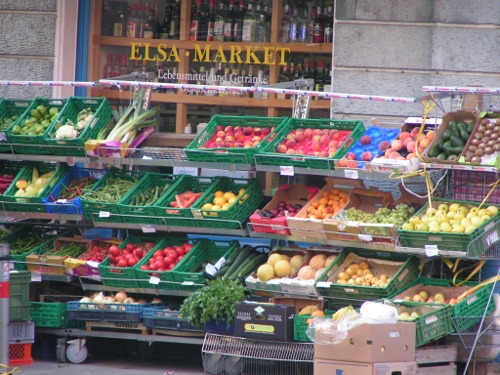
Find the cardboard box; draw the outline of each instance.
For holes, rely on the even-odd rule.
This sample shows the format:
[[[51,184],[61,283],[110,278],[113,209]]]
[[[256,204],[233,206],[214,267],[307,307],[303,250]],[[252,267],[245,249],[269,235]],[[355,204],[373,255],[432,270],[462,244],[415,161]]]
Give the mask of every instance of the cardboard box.
[[[255,232],[272,233],[280,235],[290,235],[291,233],[288,227],[286,216],[273,218],[268,218],[262,217],[258,214],[263,210],[269,210],[277,208],[279,202],[284,201],[291,205],[299,204],[303,207],[318,192],[318,188],[314,187],[309,187],[303,184],[298,184],[296,185],[283,185],[276,191],[271,200],[262,210],[258,210],[248,218],[252,224],[252,230]]]
[[[43,254],[31,254],[26,257],[27,267],[28,271],[36,273],[56,275],[65,275],[66,273],[65,260],[70,257],[67,256],[51,255],[51,252],[57,252],[64,243],[70,242],[80,244],[86,248],[88,248],[88,246],[91,241],[85,239],[60,237],[54,241],[54,248]]]
[[[99,268],[98,270],[99,262],[90,262],[82,260],[72,258],[68,258],[64,260],[64,264],[66,269],[66,274],[74,276],[91,276],[95,278],[100,278]]]
[[[396,359],[400,361],[413,361],[415,356],[416,325],[412,322],[398,322],[394,324],[362,324],[348,331],[347,337],[341,342],[337,344],[314,344],[314,358],[326,360],[364,362],[372,363],[393,361]],[[328,342],[331,338],[328,333],[322,334],[315,333],[317,342]]]
[[[324,310],[324,304],[325,304],[324,300],[316,298],[300,298],[278,297],[270,298],[269,301],[270,303],[282,305],[293,306],[295,314],[298,314],[302,308],[313,305],[317,306],[319,309]]]
[[[457,122],[464,121],[476,121],[476,117],[473,112],[465,111],[447,112],[442,118],[442,122],[435,134],[434,138],[421,155],[423,160],[427,163],[450,164],[458,164],[458,161],[453,161],[445,160],[434,157],[427,156],[435,144],[439,142],[444,132],[448,128],[448,123],[452,120],[456,120]]]
[[[358,180],[339,178],[325,178],[326,184],[297,214],[296,216],[287,218],[288,225],[292,236],[296,236],[308,241],[313,242],[319,239],[327,239],[324,226],[324,221],[319,219],[312,219],[307,217],[307,211],[309,206],[322,198],[322,193],[325,191],[329,191],[334,188],[338,188],[348,193],[354,188],[364,188],[364,184],[362,180]]]
[[[236,303],[235,310],[236,310],[234,323],[235,327],[235,335],[240,337],[258,340],[263,340],[287,342],[293,341],[293,316],[295,312],[295,307],[286,305],[278,305],[267,303],[248,301]]]
[[[417,170],[420,166],[420,161],[417,157],[406,160],[401,160],[382,158],[377,158],[373,159],[370,163],[370,167],[373,172],[383,173],[404,172],[409,172]]]
[[[371,235],[369,228],[376,226],[384,229],[392,236],[397,237],[397,226],[389,224],[371,224],[347,220],[345,213],[349,208],[353,207],[368,213],[374,213],[380,208],[389,206],[394,204],[393,198],[390,192],[382,192],[375,188],[369,189],[355,189],[351,192],[349,203],[332,219],[323,220],[326,233],[326,238],[334,240],[344,240],[358,242],[363,242],[363,236],[360,237],[359,234]]]
[[[417,365],[415,361],[401,362],[369,363],[356,362],[336,361],[318,359],[314,359],[314,375],[417,375]]]

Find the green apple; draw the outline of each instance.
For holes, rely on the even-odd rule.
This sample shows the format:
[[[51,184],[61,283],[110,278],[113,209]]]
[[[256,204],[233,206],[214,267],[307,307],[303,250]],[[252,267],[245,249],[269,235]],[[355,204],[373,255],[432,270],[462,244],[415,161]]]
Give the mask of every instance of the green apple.
[[[410,315],[411,318],[414,319],[415,319],[421,316],[417,311],[413,311]]]
[[[469,212],[468,208],[464,206],[460,206],[458,211],[464,215],[467,215]]]
[[[465,226],[466,227],[471,225],[471,222],[469,218],[465,218],[461,220],[461,225]]]
[[[398,317],[398,320],[409,320],[410,318],[410,314],[407,312],[401,312]]]
[[[465,218],[465,215],[464,214],[460,212],[456,212],[453,218],[456,220],[461,220]]]
[[[448,206],[448,205],[441,203],[443,204],[439,204],[438,209],[440,211],[448,212],[449,207]]]
[[[427,208],[426,212],[426,216],[430,217],[436,214],[437,210],[435,208],[431,207],[430,207],[428,208]]]
[[[490,220],[492,218],[488,215],[483,215],[481,218],[482,222],[484,223]]]
[[[465,227],[461,225],[456,225],[458,226],[453,226],[452,231],[454,233],[464,233],[465,229]]]
[[[422,290],[418,292],[419,295],[427,301],[428,297],[429,299],[429,294],[426,290]]]
[[[408,222],[409,223],[405,223],[402,225],[402,229],[408,231],[413,231],[415,229],[414,225]]]
[[[473,207],[468,211],[471,213],[477,213],[479,210],[479,208],[477,207]]]
[[[414,226],[415,226],[420,223],[421,220],[420,219],[418,216],[412,216],[409,220],[408,219],[409,223],[413,225]]]
[[[430,232],[441,232],[440,226],[437,222],[434,222],[430,223],[430,224],[428,228]]]
[[[475,216],[471,218],[471,224],[476,227],[480,226],[483,222],[479,216]]]
[[[458,203],[452,203],[451,205],[450,203],[448,210],[450,211],[457,212],[459,210],[460,206]]]
[[[444,222],[440,224],[440,228],[442,232],[450,232],[452,231],[452,227],[448,222]]]
[[[418,224],[422,224],[429,225],[430,221],[430,218],[426,216],[424,216],[423,218],[422,216],[420,223]]]
[[[479,209],[478,212],[478,216],[482,217],[483,216],[486,214],[487,214],[487,213],[486,209],[482,208],[483,209]]]
[[[456,212],[452,211],[448,211],[450,212],[447,212],[446,217],[451,220],[455,218]]]
[[[465,234],[469,234],[473,232],[476,228],[475,226],[471,225],[470,225],[466,227],[464,231]]]
[[[429,226],[426,224],[422,222],[423,223],[420,223],[415,226],[415,230],[418,231],[427,231],[429,230]]]

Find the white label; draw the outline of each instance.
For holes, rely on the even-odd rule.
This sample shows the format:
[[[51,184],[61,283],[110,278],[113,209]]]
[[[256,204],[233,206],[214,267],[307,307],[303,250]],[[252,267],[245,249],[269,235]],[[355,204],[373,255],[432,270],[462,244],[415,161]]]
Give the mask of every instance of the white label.
[[[389,337],[393,338],[397,338],[401,336],[399,331],[392,331],[389,333]]]
[[[194,285],[194,282],[190,281],[186,281],[182,282],[182,285]]]
[[[259,314],[262,314],[265,310],[263,307],[259,306],[255,308],[254,311],[255,311]]]
[[[221,257],[214,266],[217,269],[221,269],[226,262],[226,261],[225,257]]]
[[[478,296],[476,295],[474,295],[466,301],[467,305],[468,305],[475,302],[478,298]]]
[[[346,178],[353,179],[357,179],[359,178],[359,174],[357,170],[345,169],[344,173]]]
[[[328,288],[330,287],[332,283],[330,282],[324,281],[320,281],[316,283],[316,286],[319,287],[324,288]]]
[[[154,233],[156,232],[156,228],[154,226],[148,225],[141,225],[142,232],[145,233]]]
[[[94,268],[98,268],[99,264],[99,262],[91,261],[87,261],[86,264],[90,267]]]
[[[8,265],[10,270],[16,269],[15,268],[15,264],[11,262],[10,261],[9,265]]]
[[[499,236],[497,232],[495,231],[493,232],[487,236],[485,240],[487,245],[489,246],[493,244],[494,243],[499,240]]]
[[[41,274],[33,273],[31,275],[31,281],[34,282],[41,282],[42,276],[41,278]]]
[[[174,167],[173,170],[173,174],[176,175],[181,175],[181,174],[185,175],[198,176],[198,168],[192,167]]]
[[[344,291],[347,293],[352,293],[359,294],[359,290],[358,290],[351,288],[344,288]]]
[[[102,218],[107,218],[111,216],[110,212],[104,211],[100,211],[99,213],[99,217]]]
[[[364,241],[369,242],[373,241],[373,237],[371,235],[365,234],[360,234],[359,233],[358,238]]]
[[[438,256],[439,252],[437,245],[425,245],[425,252],[428,257]]]
[[[206,273],[212,276],[216,274],[218,270],[215,266],[209,263],[209,264],[206,265],[205,270]]]
[[[193,210],[191,211],[192,213],[194,218],[197,219],[203,219],[204,217],[204,216],[201,211],[202,210]]]
[[[159,277],[151,276],[149,282],[150,284],[157,285],[160,283],[160,279]]]
[[[438,317],[437,315],[434,315],[430,316],[425,319],[425,323],[428,324],[438,321]]]
[[[60,203],[67,203],[68,202],[67,199],[59,199],[55,202]]]
[[[146,155],[145,154],[142,158],[142,159],[147,160],[152,160],[153,158]]]
[[[280,166],[280,174],[284,176],[294,176],[294,167],[292,166]]]

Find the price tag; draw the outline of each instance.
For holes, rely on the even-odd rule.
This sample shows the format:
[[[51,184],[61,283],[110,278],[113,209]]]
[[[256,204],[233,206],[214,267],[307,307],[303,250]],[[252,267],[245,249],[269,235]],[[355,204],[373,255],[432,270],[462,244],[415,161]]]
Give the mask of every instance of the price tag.
[[[100,211],[99,213],[99,217],[102,218],[109,218],[111,216],[110,212],[104,211]]]
[[[68,202],[67,199],[59,199],[55,202],[58,203],[63,203],[63,204]]]
[[[147,160],[152,160],[153,158],[149,156],[145,155],[142,157],[142,159]]]
[[[183,174],[193,176],[198,176],[198,168],[192,167],[174,167],[173,170],[173,174],[175,175],[179,175]]]
[[[316,283],[316,286],[319,287],[324,288],[328,288],[330,287],[332,283],[330,282],[322,281],[320,281]]]
[[[207,264],[205,268],[205,272],[211,276],[213,276],[217,273],[218,269],[213,265],[209,263],[210,264]]]
[[[72,156],[68,156],[67,159],[67,164],[70,166],[74,166],[75,162],[74,164],[74,158]]]
[[[98,268],[99,264],[99,262],[93,261],[87,261],[87,263],[86,264],[91,267],[94,268]]]
[[[359,174],[357,170],[347,169],[345,169],[344,173],[346,178],[353,179],[357,179],[359,178]]]
[[[6,133],[4,132],[0,132],[0,141],[7,141]]]
[[[141,229],[143,233],[154,233],[156,232],[156,228],[154,226],[148,225],[141,225]]]
[[[372,235],[366,234],[358,234],[358,238],[364,241],[369,242],[373,241],[373,239]]]
[[[41,274],[36,273],[32,273],[31,276],[31,281],[34,282],[41,282],[42,276],[41,278]]]
[[[438,245],[425,245],[425,252],[428,257],[431,257],[436,256],[439,254],[439,250],[437,246]]]
[[[15,268],[15,264],[11,262],[9,262],[9,266],[8,264],[10,270],[16,269]]]
[[[202,214],[201,210],[192,210],[193,217],[196,219],[204,219],[204,215]]]
[[[182,285],[194,285],[194,282],[190,281],[186,281],[182,282]]]
[[[294,167],[292,166],[280,166],[280,175],[287,176],[294,176]]]
[[[160,283],[160,279],[159,277],[151,276],[149,282],[150,284],[157,285]]]
[[[491,234],[487,236],[485,240],[488,246],[492,245],[494,243],[499,240],[499,236],[497,232],[495,231],[491,233]]]

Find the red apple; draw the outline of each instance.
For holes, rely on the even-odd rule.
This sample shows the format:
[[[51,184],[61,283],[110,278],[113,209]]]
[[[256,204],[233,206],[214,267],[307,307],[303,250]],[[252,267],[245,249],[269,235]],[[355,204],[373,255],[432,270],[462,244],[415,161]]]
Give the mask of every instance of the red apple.
[[[223,131],[224,130],[224,126],[220,125],[219,125],[215,127],[215,133],[219,131]]]
[[[293,139],[288,139],[285,144],[286,144],[287,149],[288,148],[294,148],[296,146],[297,142]]]
[[[242,140],[244,137],[244,135],[243,130],[235,130],[234,134],[234,138],[238,140]]]
[[[221,138],[223,138],[226,134],[224,130],[221,130],[216,132],[216,137]]]
[[[225,132],[233,132],[234,130],[233,126],[226,126],[224,129]]]
[[[408,132],[401,132],[398,137],[398,139],[402,141],[403,143],[406,139],[411,138],[412,138],[411,134]]]
[[[366,151],[364,152],[363,152],[361,156],[361,160],[366,161],[371,161],[373,157],[371,152],[367,151]]]
[[[385,151],[390,145],[388,141],[384,141],[380,142],[379,146],[379,150],[381,151]]]
[[[371,143],[371,137],[367,135],[365,135],[360,138],[360,143],[364,145],[372,144]]]
[[[245,136],[249,136],[253,134],[253,128],[249,126],[248,126],[244,128],[244,134]]]
[[[347,167],[348,160],[344,158],[343,158],[338,161],[338,165],[340,168],[344,168]]]
[[[350,160],[347,163],[347,168],[358,168],[358,163],[356,161]]]
[[[391,146],[391,148],[395,150],[395,151],[399,151],[402,150],[403,146],[403,145],[402,141],[395,139],[397,140],[392,141]]]
[[[285,144],[281,144],[277,146],[276,151],[276,152],[281,153],[286,153],[287,149],[287,146]]]
[[[323,145],[328,145],[330,141],[330,137],[329,136],[324,134],[325,135],[321,135],[320,140]]]
[[[271,132],[271,129],[267,127],[263,127],[261,131],[262,135],[266,136],[267,135]]]
[[[351,152],[349,152],[346,156],[347,159],[350,160],[356,160],[357,158],[355,153]]]
[[[253,134],[256,135],[261,135],[262,131],[262,129],[258,127],[254,128],[253,129]]]
[[[398,159],[401,155],[400,156],[399,152],[395,151],[392,151],[389,156],[390,159]]]
[[[310,139],[311,137],[312,139],[313,131],[313,130],[309,128],[308,128],[304,130],[304,135],[305,137]]]

